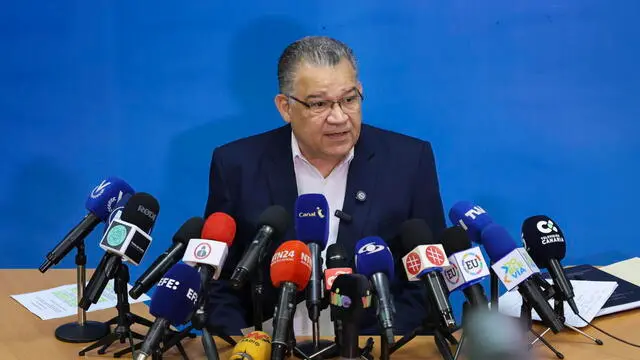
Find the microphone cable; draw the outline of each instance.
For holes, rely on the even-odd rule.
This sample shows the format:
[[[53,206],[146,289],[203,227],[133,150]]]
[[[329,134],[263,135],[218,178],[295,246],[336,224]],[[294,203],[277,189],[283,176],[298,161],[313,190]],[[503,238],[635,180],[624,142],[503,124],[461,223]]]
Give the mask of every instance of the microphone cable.
[[[591,326],[602,333],[616,340],[631,346],[638,348],[640,348],[640,345],[632,343],[623,339],[617,337],[600,328],[593,324],[585,320],[580,314],[576,314],[579,318],[590,326]]]

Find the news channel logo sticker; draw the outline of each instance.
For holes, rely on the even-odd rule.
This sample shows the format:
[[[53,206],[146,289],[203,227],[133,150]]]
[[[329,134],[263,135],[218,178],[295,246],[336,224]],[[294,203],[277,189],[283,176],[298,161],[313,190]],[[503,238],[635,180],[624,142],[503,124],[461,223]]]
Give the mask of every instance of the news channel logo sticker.
[[[468,253],[463,255],[462,262],[464,266],[463,269],[467,274],[474,276],[481,273],[483,269],[483,265],[481,260],[477,254],[473,253]]]
[[[527,272],[522,261],[518,259],[514,258],[508,261],[501,266],[504,271],[504,275],[503,279],[506,284],[511,283],[512,279],[514,281]]]
[[[203,243],[196,247],[194,251],[194,256],[199,260],[206,259],[204,258],[208,257],[212,250],[210,245],[206,243]]]
[[[127,232],[126,227],[120,224],[118,224],[110,228],[107,237],[107,243],[109,246],[116,247],[122,245],[126,238]]]

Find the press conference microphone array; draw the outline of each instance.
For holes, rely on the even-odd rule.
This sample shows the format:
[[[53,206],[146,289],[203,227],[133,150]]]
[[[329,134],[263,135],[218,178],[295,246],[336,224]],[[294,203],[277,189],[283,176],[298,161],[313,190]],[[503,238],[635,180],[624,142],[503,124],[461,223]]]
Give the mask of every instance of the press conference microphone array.
[[[248,334],[239,341],[233,349],[232,354],[229,360],[266,360],[270,359],[271,351],[271,338],[267,333],[260,331],[253,331]]]
[[[322,305],[323,292],[322,287],[322,260],[321,253],[326,246],[328,240],[329,230],[329,208],[327,200],[323,194],[304,194],[297,197],[295,205],[295,227],[298,240],[306,243],[310,250],[312,265],[312,271],[309,283],[306,290],[306,303],[309,317],[314,325],[313,329],[314,345],[319,338],[319,324],[318,322]]]
[[[490,275],[489,268],[479,247],[471,247],[471,243],[466,232],[459,226],[454,226],[444,230],[442,237],[442,242],[446,253],[450,255],[449,258],[450,266],[443,271],[445,282],[449,291],[462,290],[469,304],[473,307],[488,308],[488,301],[481,283],[486,278]]]
[[[382,336],[386,337],[388,344],[393,344],[395,340],[393,331],[395,307],[390,292],[390,279],[394,279],[394,264],[393,257],[389,248],[381,238],[376,236],[370,236],[359,240],[356,245],[355,256],[356,272],[370,278],[373,285],[377,299],[377,315],[383,332]]]
[[[236,289],[241,288],[247,280],[249,276],[258,265],[259,261],[261,260],[270,244],[273,239],[280,239],[286,232],[291,224],[290,216],[282,206],[276,205],[267,208],[260,216],[258,222],[258,231],[230,277],[230,284]]]
[[[153,196],[143,192],[132,195],[124,208],[120,219],[114,219],[102,238],[99,244],[106,252],[87,285],[85,293],[79,304],[82,309],[87,310],[92,303],[97,303],[109,280],[115,276],[118,271],[123,260],[128,261],[136,265],[141,261],[151,243],[150,233],[159,212],[159,204]]]
[[[400,236],[404,251],[409,251],[403,258],[403,264],[409,281],[421,281],[425,284],[430,302],[440,316],[442,325],[446,328],[452,329],[456,327],[456,323],[448,297],[448,292],[442,274],[443,268],[449,266],[449,262],[443,248],[442,244],[437,244],[433,238],[433,234],[425,221],[421,219],[412,219],[406,221],[401,225]]]
[[[136,280],[129,294],[133,299],[137,299],[143,294],[149,291],[171,267],[178,263],[183,256],[189,240],[200,237],[205,220],[200,217],[192,217],[183,224],[174,235],[172,239],[173,244],[153,262],[149,268]]]
[[[567,302],[575,314],[579,314],[579,310],[575,302],[573,288],[566,276],[563,268],[559,261],[565,257],[566,251],[566,245],[563,233],[558,224],[546,216],[542,215],[538,215],[527,218],[522,225],[522,239],[526,250],[538,267],[548,269],[554,283],[554,287],[559,291],[562,299]]]
[[[286,352],[292,330],[291,328],[296,306],[295,300],[297,292],[305,289],[309,281],[312,269],[311,258],[309,249],[303,242],[296,240],[291,240],[283,243],[277,248],[272,258],[270,271],[271,279],[273,286],[280,289],[280,293],[274,314],[273,321],[272,360],[279,360],[283,359]]]
[[[493,270],[498,276],[503,285],[510,291],[516,287],[524,300],[534,308],[542,320],[555,334],[563,329],[563,324],[554,312],[545,298],[532,276],[540,271],[523,248],[516,248],[515,242],[504,228],[495,224],[489,224],[482,230],[481,237],[481,241],[488,255],[493,262]]]
[[[94,230],[96,226],[102,222],[106,222],[116,203],[126,194],[133,194],[134,190],[124,181],[116,177],[111,177],[104,180],[93,189],[89,195],[85,203],[85,207],[88,211],[87,215],[46,255],[46,258],[39,268],[40,273],[44,273],[51,267],[58,264],[68,253],[82,241]]]
[[[339,352],[340,359],[345,360],[360,359],[360,350],[358,345],[359,335],[358,323],[359,324],[365,309],[371,307],[372,293],[371,285],[366,276],[359,274],[342,274],[337,276],[331,287],[330,298],[331,309],[335,314],[335,318],[341,322]]]
[[[195,269],[185,264],[179,263],[169,269],[164,277],[161,278],[151,299],[150,312],[156,318],[146,336],[136,357],[136,360],[145,360],[155,352],[159,350],[159,345],[170,325],[178,326],[186,323],[189,319],[189,315],[195,310],[200,290],[200,276]]]

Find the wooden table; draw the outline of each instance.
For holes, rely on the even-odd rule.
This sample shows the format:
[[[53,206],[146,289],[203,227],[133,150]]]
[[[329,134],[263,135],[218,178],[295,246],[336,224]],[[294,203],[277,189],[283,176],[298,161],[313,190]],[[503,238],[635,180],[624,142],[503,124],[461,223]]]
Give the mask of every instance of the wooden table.
[[[5,360],[67,359],[98,358],[112,358],[113,353],[126,347],[126,344],[114,343],[105,355],[98,355],[95,350],[82,357],[78,356],[78,352],[89,344],[72,344],[61,342],[55,339],[54,332],[57,327],[75,320],[75,316],[66,318],[43,321],[8,296],[75,283],[76,275],[74,270],[62,270],[52,269],[43,275],[37,270],[0,270],[0,313],[2,317],[0,329],[0,359]],[[546,338],[569,360],[595,359],[602,360],[617,359],[636,360],[640,359],[640,350],[620,343],[599,333],[589,326],[583,330],[590,334],[603,340],[605,345],[599,346],[582,336],[570,330],[565,330],[557,335],[547,334]],[[632,342],[640,343],[640,309],[596,319],[595,324]],[[442,359],[431,337],[421,337],[413,340],[391,356],[392,359]],[[204,354],[200,339],[187,339],[183,343],[190,359],[204,359]],[[105,321],[113,317],[116,313],[115,308],[87,313],[88,320]],[[216,338],[220,359],[228,359],[232,350],[231,346]],[[557,359],[539,342],[536,346],[536,359]],[[145,304],[133,304],[130,311],[153,321]],[[177,359],[181,358],[175,349],[171,349],[163,358],[168,359]],[[378,359],[379,351],[379,338],[375,338],[376,343],[374,354]],[[133,327],[145,335],[146,329],[137,325]],[[362,337],[361,346],[366,338]]]

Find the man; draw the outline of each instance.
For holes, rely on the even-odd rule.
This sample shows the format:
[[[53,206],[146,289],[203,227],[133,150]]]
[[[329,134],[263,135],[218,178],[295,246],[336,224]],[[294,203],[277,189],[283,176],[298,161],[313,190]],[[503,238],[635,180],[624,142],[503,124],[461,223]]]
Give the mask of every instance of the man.
[[[209,195],[204,216],[221,210],[235,218],[237,223],[236,239],[230,250],[221,278],[228,279],[255,233],[259,214],[270,205],[281,205],[292,214],[297,195],[308,193],[321,193],[326,196],[332,216],[338,209],[349,215],[347,219],[331,216],[329,243],[341,243],[353,259],[355,242],[366,236],[377,235],[386,240],[397,259],[404,255],[396,235],[405,219],[418,218],[426,220],[436,236],[444,229],[445,222],[432,149],[428,142],[361,124],[364,87],[358,80],[356,60],[351,49],[339,41],[326,37],[307,37],[290,44],[279,58],[278,73],[280,93],[275,96],[275,105],[287,125],[271,131],[236,141],[214,149],[211,167]],[[239,329],[254,325],[249,285],[239,291],[234,291],[224,279],[212,285],[209,322],[231,334],[239,334]],[[396,307],[395,334],[404,334],[419,326],[426,315],[423,292],[418,284],[407,282],[400,262],[396,261],[396,277],[390,281]],[[263,306],[265,319],[272,317],[278,293],[271,285],[266,287]],[[371,308],[361,325],[362,334],[379,334],[375,310]],[[305,311],[296,311],[295,321],[300,326],[309,321]],[[270,284],[269,261],[265,263],[265,283]],[[281,242],[274,241],[268,251],[267,260]],[[297,238],[291,228],[282,241]]]

